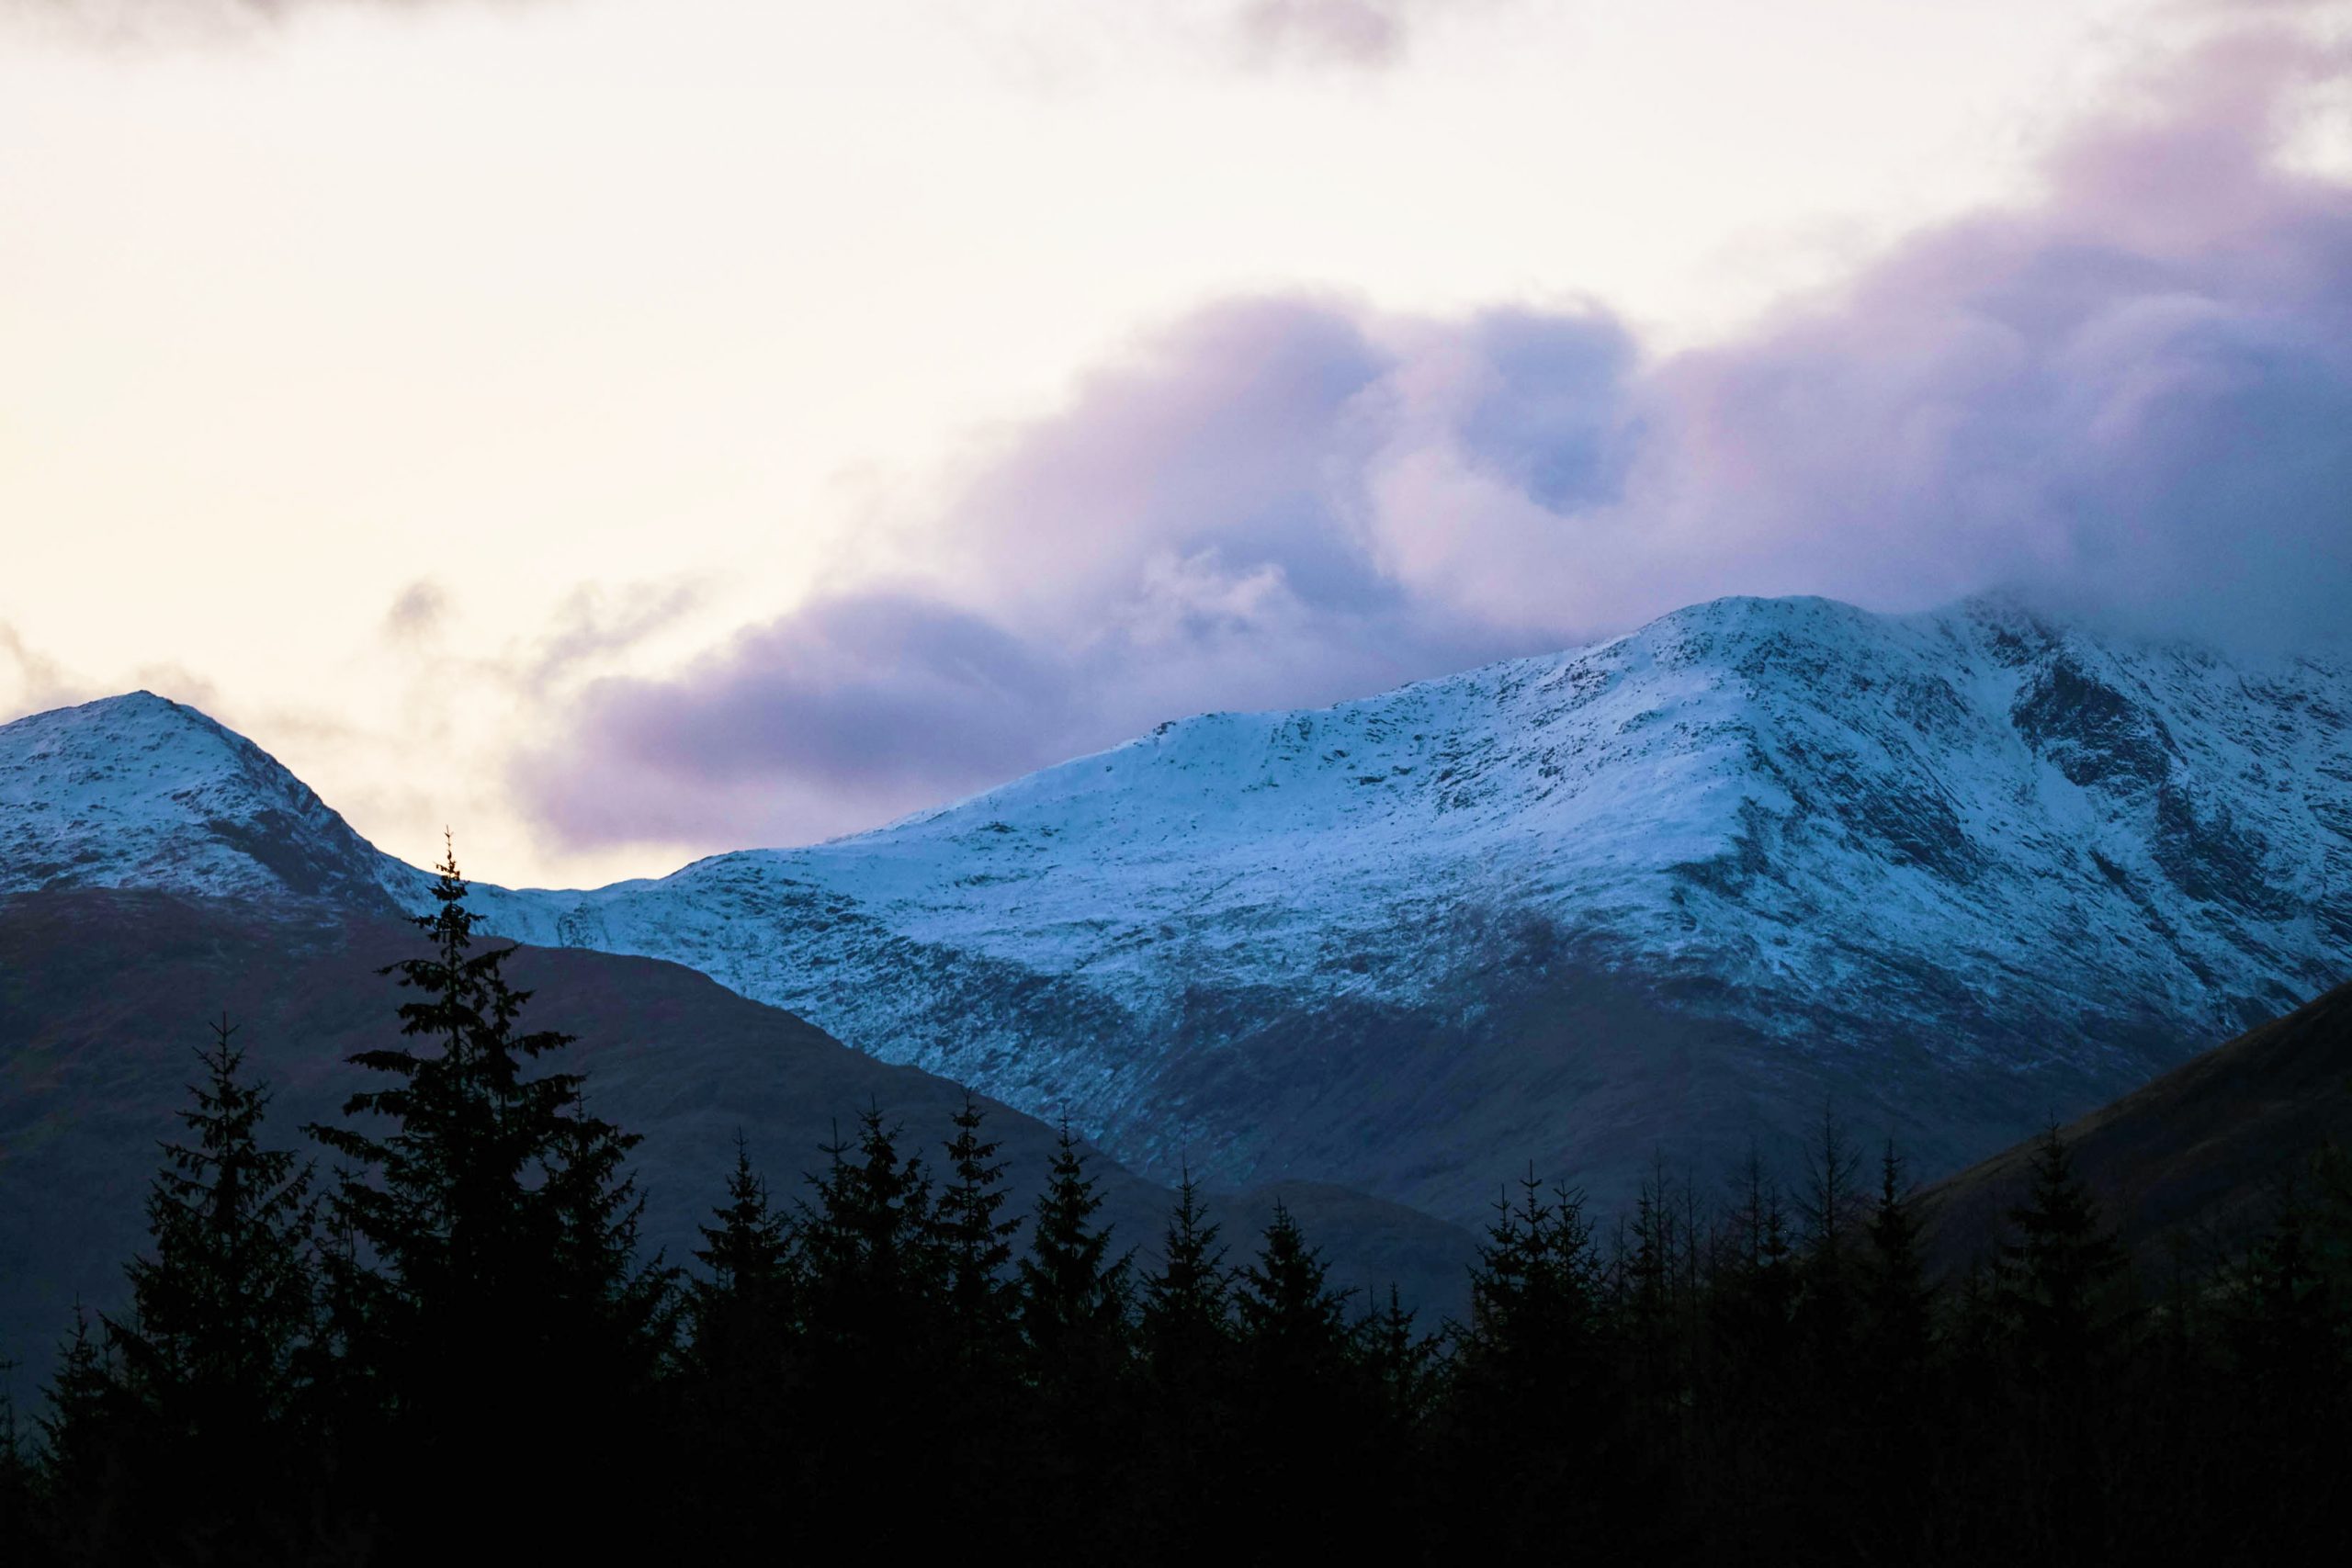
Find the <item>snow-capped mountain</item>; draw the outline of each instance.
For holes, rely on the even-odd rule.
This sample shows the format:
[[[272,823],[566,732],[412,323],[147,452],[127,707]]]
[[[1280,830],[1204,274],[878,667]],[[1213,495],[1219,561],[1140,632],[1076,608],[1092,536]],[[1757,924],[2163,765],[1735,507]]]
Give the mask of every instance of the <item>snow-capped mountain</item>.
[[[191,708],[143,692],[35,715],[0,728],[0,894],[57,886],[149,888],[229,897],[266,896],[323,899],[353,908],[406,908],[425,885],[419,874],[377,851],[308,787],[253,743]]]
[[[494,923],[518,938],[675,959],[889,1060],[916,1064],[1035,1111],[1064,1111],[1125,1161],[1158,1174],[1183,1157],[1222,1179],[1326,1177],[1463,1218],[1528,1157],[1615,1196],[1656,1150],[1705,1164],[1835,1104],[1871,1131],[1891,1125],[1928,1167],[1950,1166],[2125,1088],[2352,972],[2352,672],[2324,660],[2237,666],[2204,651],[2107,641],[1993,599],[1915,616],[1880,616],[1827,601],[1731,599],[1689,608],[1596,648],[1497,665],[1317,712],[1204,716],[869,834],[810,848],[722,854],[661,879],[584,892],[484,892]],[[0,888],[57,879],[212,888],[277,874],[264,855],[238,865],[241,814],[207,784],[189,804],[127,764],[135,809],[85,760],[63,807],[21,759],[42,726],[110,734],[118,700],[0,730]],[[408,897],[412,870],[350,859],[341,821],[275,807],[308,836],[293,863],[343,870],[330,896]],[[36,801],[78,823],[83,863],[26,824]],[[309,798],[288,779],[267,799]]]

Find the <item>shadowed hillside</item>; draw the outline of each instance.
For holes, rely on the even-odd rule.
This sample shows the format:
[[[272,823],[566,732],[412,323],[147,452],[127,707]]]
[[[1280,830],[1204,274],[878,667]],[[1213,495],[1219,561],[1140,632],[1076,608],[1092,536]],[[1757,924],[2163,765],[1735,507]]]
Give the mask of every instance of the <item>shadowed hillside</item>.
[[[394,920],[316,912],[269,916],[242,903],[82,889],[0,899],[0,1346],[28,1364],[14,1375],[21,1392],[43,1377],[77,1299],[110,1311],[122,1293],[121,1265],[143,1242],[141,1202],[164,1138],[174,1135],[206,1020],[229,1012],[255,1072],[275,1089],[265,1137],[277,1146],[311,1148],[301,1125],[334,1117],[361,1077],[343,1058],[393,1041],[401,991],[377,970],[417,949],[418,932]],[[695,973],[658,960],[533,949],[513,964],[516,982],[537,992],[526,1020],[581,1036],[565,1065],[586,1072],[592,1110],[646,1137],[632,1157],[648,1201],[647,1240],[681,1262],[722,1190],[739,1127],[779,1201],[799,1195],[802,1173],[821,1168],[820,1147],[871,1102],[907,1128],[906,1147],[935,1156],[964,1091],[944,1079],[855,1053],[790,1014],[744,999]],[[1334,1283],[1384,1294],[1392,1279],[1430,1318],[1460,1309],[1470,1237],[1433,1218],[1341,1189],[1295,1181],[1216,1198],[1212,1211],[1241,1257],[1281,1198],[1332,1260]],[[1153,1257],[1170,1195],[1098,1156],[1105,1209],[1119,1244]],[[1050,1162],[1055,1129],[990,1101],[989,1128],[1001,1141],[1016,1212],[1026,1213]]]
[[[2168,1276],[2176,1246],[2197,1260],[2218,1240],[2243,1237],[2259,1224],[2260,1211],[2327,1140],[2352,1141],[2352,986],[2346,984],[2282,1018],[2259,1026],[2060,1130],[2084,1176],[2151,1283]],[[1921,1197],[1932,1253],[1948,1269],[1991,1247],[2004,1212],[2018,1200],[2028,1182],[2034,1145],[2021,1145],[1938,1184]]]

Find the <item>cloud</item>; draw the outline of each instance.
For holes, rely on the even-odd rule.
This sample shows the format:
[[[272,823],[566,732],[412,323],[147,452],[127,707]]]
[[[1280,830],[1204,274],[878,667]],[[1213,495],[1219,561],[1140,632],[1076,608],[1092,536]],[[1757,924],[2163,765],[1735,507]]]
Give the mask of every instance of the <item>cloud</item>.
[[[0,19],[46,34],[81,43],[136,45],[235,38],[286,22],[295,16],[336,9],[402,10],[452,7],[460,0],[0,0]]]
[[[83,700],[95,694],[67,674],[56,661],[27,644],[15,628],[0,622],[0,723]]]
[[[1261,58],[1299,57],[1363,67],[1392,63],[1403,51],[1410,6],[1400,0],[1250,0],[1232,19],[1240,39],[1249,52]]]
[[[2302,90],[2345,74],[2343,55],[2271,28],[2232,32],[2143,84],[2053,150],[2039,199],[1924,231],[1736,341],[1658,357],[1599,305],[1512,308],[1447,320],[1394,317],[1338,298],[1233,300],[1198,311],[1082,381],[1060,413],[1014,433],[956,479],[950,501],[918,526],[928,576],[808,604],[710,652],[673,679],[591,684],[562,744],[518,761],[514,780],[555,834],[576,845],[657,838],[707,844],[786,840],[865,825],[1204,709],[1314,704],[1509,654],[1575,644],[1721,592],[1819,592],[1900,610],[2007,584],[2135,627],[2277,649],[2343,638],[2352,590],[2352,187],[2283,166],[2277,153]]]
[[[416,642],[430,638],[444,624],[450,609],[447,588],[430,578],[414,580],[400,592],[386,613],[384,632],[397,642]]]
[[[537,694],[563,680],[577,680],[602,662],[636,647],[677,622],[702,601],[705,590],[697,582],[670,581],[611,585],[596,582],[583,583],[567,594],[528,650],[510,667],[519,670],[519,682],[527,694]]]
[[[1512,0],[1245,0],[1228,10],[1225,23],[1240,55],[1253,64],[1296,63],[1372,69],[1392,66],[1403,59],[1416,32],[1439,17],[1500,9]]]

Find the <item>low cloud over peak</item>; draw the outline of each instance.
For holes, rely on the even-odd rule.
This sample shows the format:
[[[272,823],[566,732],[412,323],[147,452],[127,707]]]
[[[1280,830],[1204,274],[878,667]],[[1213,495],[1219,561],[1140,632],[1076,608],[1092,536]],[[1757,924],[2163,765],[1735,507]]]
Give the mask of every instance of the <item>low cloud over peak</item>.
[[[1313,704],[1515,652],[1568,645],[1721,593],[1817,592],[1885,608],[1920,607],[2002,583],[2143,629],[2273,648],[2340,638],[2352,582],[2352,189],[2281,165],[2276,152],[2297,92],[2343,73],[2344,60],[2283,28],[2222,38],[2054,151],[2040,200],[1926,231],[1738,340],[1660,358],[1599,307],[1405,319],[1321,297],[1239,299],[1204,309],[1081,383],[1065,410],[1005,441],[923,528],[936,574],[805,606],[714,650],[674,680],[591,686],[566,743],[516,769],[549,829],[575,844],[653,836],[706,844],[799,839],[865,825],[1203,709]]]

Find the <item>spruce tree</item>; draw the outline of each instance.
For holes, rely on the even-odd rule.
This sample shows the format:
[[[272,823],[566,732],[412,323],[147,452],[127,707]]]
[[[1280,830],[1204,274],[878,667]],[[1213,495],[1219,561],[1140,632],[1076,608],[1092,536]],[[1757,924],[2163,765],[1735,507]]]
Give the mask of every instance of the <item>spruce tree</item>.
[[[1456,1327],[1450,1485],[1458,1495],[1456,1528],[1476,1525],[1476,1546],[1516,1556],[1543,1553],[1566,1531],[1592,1542],[1611,1534],[1601,1521],[1623,1430],[1604,1320],[1602,1268],[1578,1192],[1544,1186],[1532,1168],[1519,1183],[1520,1198],[1499,1197],[1472,1271],[1470,1318]],[[1465,1541],[1448,1548],[1450,1555],[1472,1548]]]
[[[44,1389],[46,1406],[36,1423],[41,1434],[40,1464],[53,1523],[50,1532],[61,1555],[68,1561],[113,1562],[153,1549],[142,1524],[135,1469],[141,1436],[132,1419],[133,1406],[124,1394],[118,1370],[81,1302],[75,1302],[74,1330],[61,1348],[53,1377]]]
[[[0,1357],[0,1561],[23,1563],[35,1562],[39,1528],[33,1467],[24,1447],[9,1382],[19,1363]]]
[[[937,1352],[944,1308],[947,1258],[939,1237],[930,1172],[919,1156],[901,1156],[897,1145],[902,1131],[872,1104],[860,1116],[856,1141],[827,1145],[828,1170],[811,1179],[816,1201],[804,1205],[799,1237],[804,1262],[809,1329],[819,1351],[855,1361],[884,1355],[898,1360]]]
[[[1365,1495],[1380,1434],[1373,1428],[1380,1409],[1372,1373],[1360,1359],[1358,1340],[1348,1321],[1347,1292],[1330,1285],[1328,1267],[1284,1203],[1278,1201],[1256,1256],[1236,1276],[1235,1308],[1243,1380],[1237,1435],[1251,1540],[1297,1552],[1348,1537],[1363,1518],[1386,1500]]]
[[[270,1096],[264,1086],[244,1082],[233,1026],[225,1019],[211,1026],[213,1044],[198,1052],[204,1080],[191,1089],[194,1106],[178,1113],[191,1138],[164,1145],[166,1165],[153,1180],[147,1204],[151,1249],[128,1266],[133,1305],[127,1318],[106,1320],[127,1393],[146,1407],[165,1440],[186,1448],[190,1462],[232,1452],[240,1465],[280,1465],[289,1457],[303,1349],[316,1324],[315,1278],[310,1244],[311,1170],[290,1152],[262,1147],[258,1130]]]
[[[1927,1421],[1931,1298],[1919,1253],[1919,1229],[1892,1137],[1883,1148],[1878,1200],[1866,1229],[1868,1250],[1861,1282],[1862,1353],[1855,1380],[1860,1397],[1857,1475],[1862,1495],[1851,1509],[1860,1529],[1880,1560],[1915,1559],[1922,1554],[1921,1517],[1925,1507],[1928,1467],[1923,1450],[1936,1437]]]
[[[642,1407],[662,1355],[667,1271],[641,1269],[633,1256],[639,1202],[621,1167],[637,1138],[585,1111],[580,1075],[535,1067],[571,1043],[570,1035],[519,1028],[528,997],[503,976],[514,945],[473,951],[476,924],[453,854],[437,870],[435,913],[415,919],[431,950],[384,969],[415,996],[398,1008],[405,1045],[361,1052],[349,1060],[390,1084],[349,1097],[343,1114],[390,1124],[380,1131],[355,1120],[311,1134],[344,1160],[329,1206],[330,1231],[348,1239],[328,1249],[335,1336],[357,1366],[341,1379],[345,1394],[362,1390],[383,1402],[374,1413],[345,1407],[341,1417],[370,1450],[366,1467],[378,1472],[422,1446],[444,1460],[450,1486],[414,1497],[409,1527],[428,1534],[526,1477],[578,1489],[632,1462],[649,1429]]]
[[[2016,1235],[1999,1247],[1994,1280],[1994,1301],[2011,1408],[2005,1419],[2014,1435],[2012,1535],[2000,1548],[2004,1552],[2060,1561],[2088,1561],[2113,1554],[2113,1530],[2126,1517],[2114,1507],[2102,1455],[2120,1451],[2129,1428],[2116,1404],[2132,1304],[2128,1299],[2124,1253],[2075,1168],[2071,1153],[2053,1124],[2035,1152],[2028,1195],[2007,1214]]]
[[[1261,1380],[1306,1380],[1325,1377],[1344,1361],[1352,1338],[1347,1323],[1346,1292],[1329,1286],[1327,1265],[1283,1201],[1277,1201],[1256,1258],[1238,1271],[1235,1304],[1238,1325],[1246,1354]]]
[[[1095,1219],[1102,1201],[1080,1145],[1064,1121],[1046,1188],[1037,1200],[1027,1247],[1017,1264],[1018,1318],[1034,1400],[1032,1438],[1023,1466],[1033,1493],[1047,1510],[1025,1528],[1074,1530],[1083,1539],[1131,1540],[1139,1495],[1133,1471],[1139,1457],[1130,1440],[1132,1412],[1129,1257],[1113,1253],[1114,1235]]]
[[[1012,1328],[1012,1242],[1022,1227],[1022,1217],[999,1218],[1006,1201],[1001,1164],[996,1160],[1000,1142],[983,1137],[984,1111],[968,1091],[950,1122],[956,1133],[945,1146],[949,1178],[938,1199],[933,1222],[946,1265],[948,1303],[958,1354],[968,1365],[993,1360],[1006,1353]]]
[[[1161,1266],[1145,1276],[1141,1284],[1139,1334],[1147,1366],[1163,1398],[1197,1400],[1209,1394],[1227,1375],[1233,1340],[1231,1292],[1217,1225],[1210,1220],[1188,1163],[1182,1168],[1175,1208],[1170,1212],[1163,1240]]]
[[[1145,1536],[1170,1562],[1215,1551],[1230,1540],[1231,1523],[1203,1506],[1204,1498],[1230,1498],[1241,1471],[1232,1438],[1238,1372],[1228,1276],[1218,1232],[1186,1163],[1162,1236],[1160,1263],[1140,1280],[1137,1334],[1145,1385],[1140,1408],[1152,1439],[1146,1461]]]
[[[1805,1227],[1794,1317],[1798,1339],[1806,1361],[1806,1385],[1814,1397],[1825,1402],[1825,1414],[1833,1414],[1851,1404],[1857,1281],[1850,1246],[1858,1205],[1855,1190],[1860,1156],[1830,1108],[1825,1106],[1815,1135],[1806,1152],[1804,1183],[1798,1206]]]
[[[1382,1395],[1385,1417],[1391,1426],[1409,1432],[1427,1418],[1434,1401],[1439,1380],[1442,1340],[1419,1329],[1415,1313],[1403,1304],[1399,1288],[1392,1281],[1382,1309],[1362,1320],[1357,1332],[1363,1356]]]
[[[784,1525],[781,1479],[796,1462],[790,1417],[797,1393],[791,1373],[796,1327],[796,1258],[788,1217],[775,1209],[739,1131],[735,1163],[712,1224],[698,1227],[705,1245],[692,1254],[707,1272],[687,1288],[688,1374],[683,1398],[681,1453],[691,1456],[687,1479],[702,1505],[692,1511],[696,1529],[714,1547],[748,1550],[771,1545]]]
[[[1999,1247],[1996,1276],[1996,1297],[2026,1378],[2048,1391],[2075,1390],[2114,1348],[2114,1336],[2129,1310],[2118,1289],[2127,1260],[2113,1233],[2102,1224],[2091,1195],[2075,1169],[2072,1153],[2053,1124],[2036,1148],[2026,1199],[2007,1213],[2016,1235]]]
[[[1870,1376],[1883,1401],[1908,1404],[1917,1393],[1928,1350],[1930,1296],[1919,1251],[1919,1227],[1905,1181],[1903,1164],[1890,1137],[1882,1153],[1880,1195],[1868,1225],[1869,1260],[1863,1293]]]
[[[708,1271],[707,1279],[695,1281],[689,1289],[690,1313],[696,1345],[728,1330],[728,1320],[741,1313],[763,1320],[780,1303],[787,1285],[792,1253],[788,1217],[772,1207],[766,1184],[750,1160],[747,1143],[740,1130],[736,1137],[736,1161],[728,1181],[725,1201],[713,1212],[718,1224],[697,1226],[706,1245],[691,1254]]]
[[[316,1284],[311,1247],[311,1169],[288,1151],[264,1148],[258,1138],[269,1092],[245,1080],[233,1027],[225,1018],[211,1027],[212,1043],[197,1053],[203,1077],[190,1089],[193,1105],[178,1113],[190,1136],[164,1145],[165,1160],[148,1198],[149,1249],[127,1267],[133,1303],[127,1316],[104,1320],[123,1397],[136,1411],[140,1444],[134,1482],[147,1503],[141,1513],[164,1555],[208,1556],[228,1547],[252,1561],[295,1560],[302,1551],[299,1501],[310,1494],[316,1446],[303,1430],[306,1355],[316,1325]]]
[[[1094,1223],[1102,1201],[1093,1178],[1087,1173],[1085,1154],[1065,1120],[1061,1124],[1047,1187],[1038,1201],[1030,1246],[1018,1266],[1021,1325],[1043,1380],[1051,1381],[1064,1371],[1089,1378],[1099,1374],[1101,1363],[1123,1350],[1130,1293],[1130,1258],[1112,1255],[1112,1231]]]

